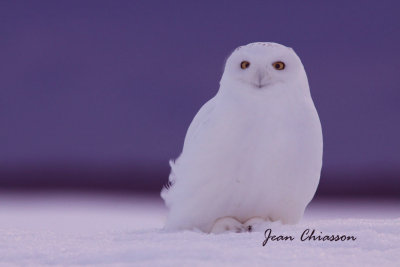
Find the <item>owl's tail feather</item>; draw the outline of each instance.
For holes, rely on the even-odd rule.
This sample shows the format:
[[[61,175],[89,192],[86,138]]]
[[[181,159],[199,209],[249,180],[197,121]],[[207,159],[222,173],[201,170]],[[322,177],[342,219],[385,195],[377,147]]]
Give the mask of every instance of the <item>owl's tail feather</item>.
[[[168,207],[168,202],[167,197],[168,193],[172,187],[175,182],[175,178],[174,168],[176,165],[176,164],[175,160],[171,160],[170,159],[169,164],[171,168],[171,171],[169,176],[169,180],[163,187],[161,191],[161,196],[162,198],[166,203]]]

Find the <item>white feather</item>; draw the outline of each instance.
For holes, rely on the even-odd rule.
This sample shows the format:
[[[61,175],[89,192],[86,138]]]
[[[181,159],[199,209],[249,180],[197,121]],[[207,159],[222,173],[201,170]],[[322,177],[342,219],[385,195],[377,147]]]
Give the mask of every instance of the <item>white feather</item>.
[[[306,74],[300,60],[292,49],[273,43],[253,43],[236,50],[228,59],[217,95],[205,104],[194,118],[187,132],[182,153],[175,162],[171,162],[170,186],[163,189],[162,196],[170,210],[165,227],[170,230],[187,229],[198,229],[205,232],[210,232],[216,220],[225,217],[232,217],[243,223],[256,216],[271,221],[279,220],[285,223],[295,223],[300,220],[305,208],[315,193],[319,180],[322,161],[322,133],[319,119],[310,95]],[[271,66],[274,61],[283,61],[286,65],[285,70],[278,71]],[[239,67],[242,60],[250,61],[250,67],[244,70]]]

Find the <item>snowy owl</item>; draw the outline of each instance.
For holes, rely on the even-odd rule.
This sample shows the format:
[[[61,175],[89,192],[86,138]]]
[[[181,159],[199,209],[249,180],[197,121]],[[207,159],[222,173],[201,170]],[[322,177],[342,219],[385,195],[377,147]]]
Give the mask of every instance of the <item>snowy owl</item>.
[[[310,93],[307,77],[300,59],[292,49],[276,43],[258,42],[239,47],[228,57],[217,94],[202,107],[194,118],[187,131],[181,155],[174,161],[170,161],[171,169],[168,185],[162,190],[161,195],[169,209],[165,230],[198,230],[209,233],[218,233],[228,231],[242,232],[254,229],[254,225],[269,221],[280,221],[284,224],[294,224],[300,220],[307,205],[314,196],[319,182],[322,163],[322,152],[323,146],[321,124]]]

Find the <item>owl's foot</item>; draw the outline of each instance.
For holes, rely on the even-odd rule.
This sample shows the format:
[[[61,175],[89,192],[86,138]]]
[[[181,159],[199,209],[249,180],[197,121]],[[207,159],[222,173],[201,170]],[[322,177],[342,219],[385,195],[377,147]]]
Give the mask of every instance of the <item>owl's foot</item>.
[[[253,217],[248,220],[243,224],[245,228],[245,230],[249,232],[258,231],[262,231],[265,230],[260,227],[266,222],[266,220],[260,217]]]
[[[238,233],[247,231],[246,230],[246,229],[241,222],[232,217],[222,217],[224,218],[217,219],[214,224],[211,230],[211,233],[218,234],[225,232],[234,232]]]

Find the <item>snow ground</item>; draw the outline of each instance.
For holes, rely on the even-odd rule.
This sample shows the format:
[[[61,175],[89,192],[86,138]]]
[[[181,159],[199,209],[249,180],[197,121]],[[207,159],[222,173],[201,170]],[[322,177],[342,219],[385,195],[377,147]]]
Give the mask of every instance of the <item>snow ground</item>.
[[[37,266],[50,265],[73,266],[81,265],[94,266],[280,266],[400,266],[400,201],[349,201],[343,200],[315,201],[309,206],[303,219],[297,226],[284,226],[277,223],[266,225],[276,235],[290,235],[295,237],[294,241],[270,241],[263,247],[264,232],[212,235],[188,231],[176,233],[168,233],[161,230],[167,212],[159,198],[143,196],[123,197],[96,195],[76,195],[48,194],[40,196],[36,195],[16,195],[0,193],[0,266]],[[305,229],[316,229],[316,233],[350,235],[357,237],[355,241],[322,242],[318,241],[300,241],[300,236]]]

